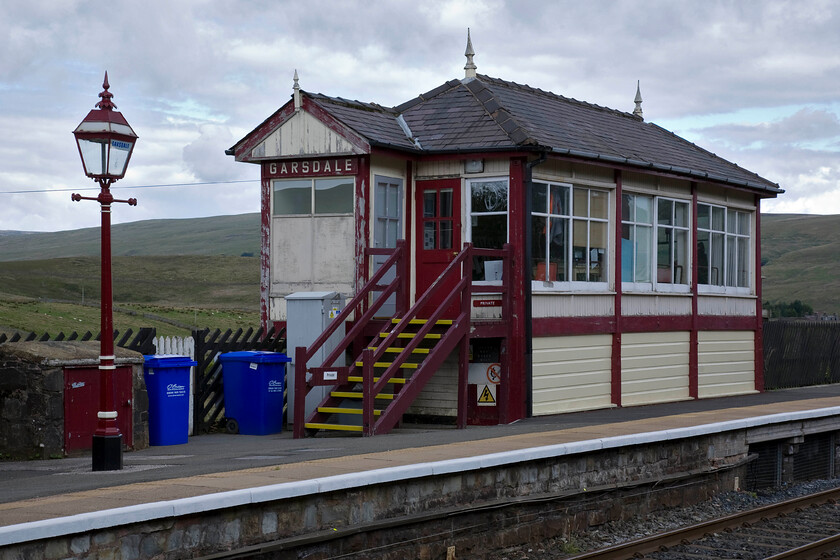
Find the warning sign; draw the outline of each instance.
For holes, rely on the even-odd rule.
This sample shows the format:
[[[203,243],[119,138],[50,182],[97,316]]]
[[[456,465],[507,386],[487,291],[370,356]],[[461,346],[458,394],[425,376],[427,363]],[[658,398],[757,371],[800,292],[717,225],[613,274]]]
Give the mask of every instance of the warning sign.
[[[487,366],[486,376],[488,381],[493,384],[499,384],[501,375],[501,363],[494,363]]]
[[[491,384],[489,385],[477,385],[478,395],[477,402],[478,406],[492,406],[496,405],[496,386]]]

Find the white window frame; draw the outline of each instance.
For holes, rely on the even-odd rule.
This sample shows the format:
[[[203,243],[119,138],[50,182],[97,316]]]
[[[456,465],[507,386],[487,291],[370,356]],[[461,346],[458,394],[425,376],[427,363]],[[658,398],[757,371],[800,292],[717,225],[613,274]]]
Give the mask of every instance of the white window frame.
[[[652,260],[653,272],[652,278],[654,291],[662,293],[690,293],[692,284],[692,262],[691,258],[692,254],[691,247],[694,241],[692,219],[691,200],[665,196],[656,196],[654,202],[654,233],[652,238],[653,246],[653,256]],[[686,255],[686,264],[683,270],[685,277],[685,283],[669,283],[657,281],[658,263],[658,236],[660,227],[687,232]],[[673,224],[659,224],[659,201],[668,201],[687,205],[687,223],[684,227]]]
[[[564,186],[569,188],[569,205],[568,214],[550,214],[567,220],[567,226],[566,237],[568,241],[566,249],[566,266],[565,277],[570,279],[563,281],[553,281],[531,280],[533,292],[607,292],[609,288],[609,278],[613,252],[610,245],[613,237],[611,225],[613,216],[612,208],[612,191],[608,189],[599,188],[558,181],[535,180],[534,183],[547,184],[549,191],[551,186]],[[605,256],[603,264],[605,268],[602,272],[603,280],[595,282],[571,280],[573,272],[574,220],[580,221],[602,223],[606,223],[605,246]],[[594,191],[605,194],[606,200],[606,219],[599,218],[575,216],[574,193],[575,189],[587,191],[587,206],[591,198],[590,193]],[[549,203],[548,199],[545,211],[540,212],[531,207],[532,215],[548,216]],[[590,252],[589,245],[589,228],[587,228],[587,256]],[[529,269],[532,263],[528,263]]]
[[[634,248],[639,244],[636,240],[635,231],[640,227],[648,228],[650,230],[648,248],[648,275],[650,280],[646,282],[638,282],[634,280],[629,281],[622,276],[622,292],[652,292],[654,288],[655,266],[656,249],[655,245],[656,233],[656,225],[655,227],[657,204],[657,197],[653,195],[630,192],[624,192],[621,196],[631,196],[635,198],[644,198],[650,201],[650,222],[638,222],[635,216],[632,221],[628,220],[622,214],[622,230],[625,225],[629,225],[634,228]],[[633,269],[636,270],[636,256],[634,253],[633,260]],[[624,248],[622,246],[622,263],[619,264],[623,268]],[[623,231],[621,238],[623,242]]]
[[[754,259],[754,219],[755,211],[741,208],[728,207],[718,203],[698,201],[698,212],[700,204],[711,208],[716,208],[724,210],[723,230],[714,229],[710,219],[710,228],[702,228],[697,224],[698,240],[700,231],[723,234],[723,269],[720,273],[722,280],[721,284],[700,284],[698,279],[698,293],[705,294],[740,295],[752,295],[755,280]],[[747,277],[747,286],[742,287],[727,285],[730,272],[729,265],[730,240],[745,239],[748,253],[746,259]],[[745,215],[749,231],[746,234],[730,231],[730,213],[735,213],[735,221],[737,225],[737,214]]]
[[[504,176],[489,176],[465,179],[463,197],[466,220],[465,235],[464,237],[467,242],[472,242],[473,237],[472,233],[472,219],[473,215],[472,206],[472,185],[475,183],[498,182],[504,182],[506,193],[506,211],[488,212],[475,213],[478,216],[505,215],[506,219],[506,236],[505,243],[509,243],[510,237],[510,218],[509,214],[510,206],[510,187],[509,178]],[[472,282],[473,284],[482,285],[501,285],[501,280],[480,280]]]

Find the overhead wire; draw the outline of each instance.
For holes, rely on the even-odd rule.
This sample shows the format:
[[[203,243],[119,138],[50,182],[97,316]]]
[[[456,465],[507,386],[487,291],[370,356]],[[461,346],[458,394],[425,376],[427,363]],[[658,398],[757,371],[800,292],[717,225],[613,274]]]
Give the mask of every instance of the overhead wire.
[[[148,185],[120,186],[111,186],[109,190],[124,189],[140,189],[155,188],[184,187],[210,185],[249,183],[255,183],[261,181],[258,179],[251,180],[217,181],[186,183],[179,183]],[[84,191],[101,190],[97,185],[92,187],[80,187],[52,189],[39,189],[8,191],[0,191],[0,194],[21,194]]]

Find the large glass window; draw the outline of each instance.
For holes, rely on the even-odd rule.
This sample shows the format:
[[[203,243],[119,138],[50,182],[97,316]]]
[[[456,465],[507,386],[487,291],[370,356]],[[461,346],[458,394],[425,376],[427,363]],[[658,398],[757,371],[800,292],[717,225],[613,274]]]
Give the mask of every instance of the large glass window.
[[[307,215],[314,214],[353,214],[354,186],[354,177],[340,177],[338,178],[323,178],[301,179],[275,180],[273,184],[274,193],[273,210],[274,215]]]
[[[748,212],[729,209],[724,207],[700,203],[698,207],[698,283],[702,285],[737,288],[750,288],[750,216]]]
[[[657,198],[657,234],[656,283],[663,284],[688,285],[689,280],[689,254],[688,250],[689,234],[689,202]]]
[[[469,238],[475,247],[494,249],[501,249],[508,240],[508,183],[506,179],[476,179],[468,181],[469,199]],[[481,257],[473,260],[473,280],[495,280],[500,278],[501,266],[501,261]]]
[[[531,280],[552,282],[557,281],[607,282],[608,227],[609,219],[609,192],[560,184],[534,183],[532,193],[532,217]]]
[[[647,283],[651,282],[652,261],[653,197],[631,194],[622,194],[622,238],[621,242],[622,282]]]

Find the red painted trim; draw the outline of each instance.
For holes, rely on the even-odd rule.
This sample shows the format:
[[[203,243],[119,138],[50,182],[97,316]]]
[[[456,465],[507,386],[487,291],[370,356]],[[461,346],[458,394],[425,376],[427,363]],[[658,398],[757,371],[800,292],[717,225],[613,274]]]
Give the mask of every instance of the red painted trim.
[[[756,218],[755,233],[755,281],[756,303],[755,332],[755,356],[754,360],[755,366],[755,389],[762,392],[764,391],[764,364],[763,341],[763,317],[762,294],[761,259],[761,230],[760,197],[756,195],[755,200],[756,209],[755,214]]]
[[[756,328],[756,319],[751,316],[746,317],[728,316],[705,316],[701,315],[697,317],[697,327],[698,331],[705,331],[718,330],[723,331],[727,330],[740,331],[754,331]]]
[[[622,196],[623,192],[622,179],[622,173],[619,169],[614,171],[614,180],[616,185],[615,194],[615,260],[613,264],[614,270],[615,292],[614,304],[615,314],[615,331],[613,335],[611,355],[611,403],[620,407],[622,394],[621,388],[622,376],[621,358],[623,322],[622,303],[622,235]]]
[[[370,230],[370,198],[371,194],[370,183],[370,156],[363,156],[359,162],[359,172],[355,180],[355,267],[355,277],[354,296],[364,286],[368,277],[368,270],[365,255],[365,250],[368,246]]]
[[[680,331],[690,331],[692,326],[693,320],[692,316],[687,315],[681,316],[629,316],[624,318],[623,323],[623,332],[657,332]]]
[[[697,328],[698,306],[698,276],[699,272],[697,239],[698,223],[698,186],[696,182],[691,182],[691,189],[692,198],[691,209],[692,238],[696,242],[690,243],[691,259],[692,324],[690,334],[689,359],[689,396],[695,399],[699,398],[699,344]]]
[[[261,219],[260,242],[260,324],[265,331],[269,326],[270,308],[271,259],[270,249],[271,245],[271,181],[265,177],[266,166],[262,165],[261,194]]]
[[[524,216],[526,190],[524,184],[526,158],[518,158],[510,160],[509,179],[509,240],[513,253],[511,257],[513,261],[511,278],[508,283],[512,305],[511,324],[511,335],[507,349],[509,353],[508,384],[506,392],[501,388],[502,397],[506,399],[506,407],[500,405],[500,423],[509,423],[526,416],[527,407],[525,391],[526,387],[525,370],[526,329],[525,324],[525,282],[531,280],[524,275],[528,264],[521,262],[522,255],[525,255]]]
[[[532,321],[532,332],[534,337],[558,336],[592,334],[610,334],[615,332],[615,317],[611,316],[605,316],[601,317],[564,317],[534,318]]]

